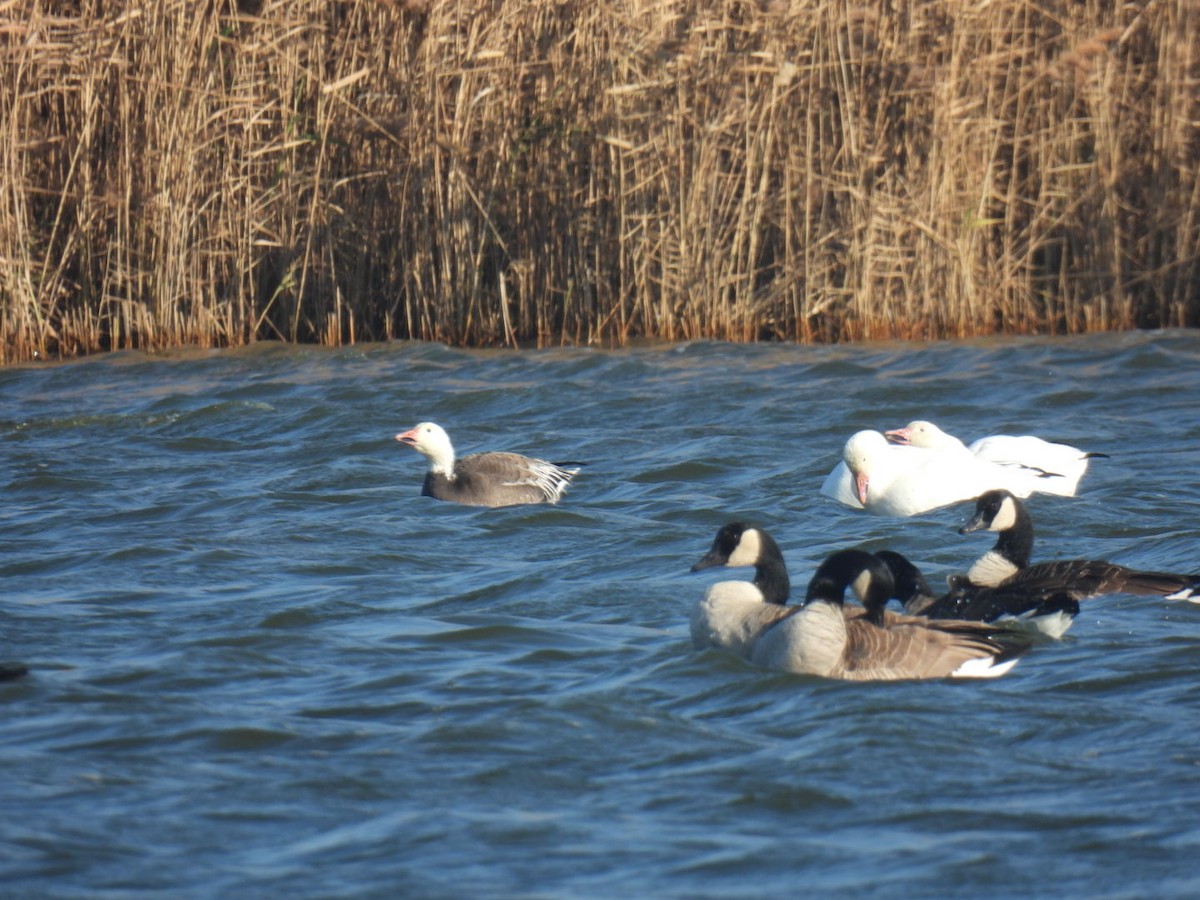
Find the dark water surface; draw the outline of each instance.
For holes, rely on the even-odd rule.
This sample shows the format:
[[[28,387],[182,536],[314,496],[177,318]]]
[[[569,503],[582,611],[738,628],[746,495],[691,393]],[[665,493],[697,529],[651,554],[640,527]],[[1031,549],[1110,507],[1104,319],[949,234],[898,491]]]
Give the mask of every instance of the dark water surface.
[[[822,556],[843,545],[891,546],[916,558],[939,582],[991,544],[987,535],[958,536],[965,507],[905,520],[874,518],[817,495],[850,433],[928,417],[960,437],[1030,432],[1112,455],[1093,464],[1077,499],[1035,498],[1036,558],[1101,557],[1143,568],[1200,571],[1200,332],[1171,332],[941,344],[819,348],[698,344],[619,351],[463,352],[422,344],[324,350],[273,347],[163,358],[123,355],[0,372],[0,658],[28,662],[30,677],[0,686],[0,895],[16,897],[243,896],[951,896],[1198,897],[1200,887],[1200,606],[1124,596],[1091,601],[1063,642],[1041,647],[1000,682],[849,684],[773,674],[689,645],[686,614],[707,586],[730,572],[688,574],[721,523],[746,516],[770,528],[784,548],[798,593]],[[419,497],[425,461],[392,437],[424,418],[442,422],[461,451],[508,449],[590,462],[561,506],[477,511]]]

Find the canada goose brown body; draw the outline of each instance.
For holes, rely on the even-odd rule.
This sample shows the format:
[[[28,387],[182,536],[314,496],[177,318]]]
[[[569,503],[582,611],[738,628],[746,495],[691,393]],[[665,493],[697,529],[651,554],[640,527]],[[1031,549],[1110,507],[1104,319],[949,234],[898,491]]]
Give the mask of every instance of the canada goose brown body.
[[[889,612],[883,609],[893,589],[888,569],[870,554],[859,550],[838,551],[821,564],[809,585],[804,606],[786,607],[786,569],[777,545],[766,532],[745,523],[730,523],[719,532],[711,550],[693,567],[693,571],[717,565],[756,566],[755,582],[721,582],[711,586],[691,614],[691,633],[695,647],[720,647],[764,668],[849,680],[895,680],[952,677],[994,677],[1008,670],[1028,644],[1005,631],[981,623],[940,621]],[[842,598],[847,587],[852,587],[865,606],[845,607]]]

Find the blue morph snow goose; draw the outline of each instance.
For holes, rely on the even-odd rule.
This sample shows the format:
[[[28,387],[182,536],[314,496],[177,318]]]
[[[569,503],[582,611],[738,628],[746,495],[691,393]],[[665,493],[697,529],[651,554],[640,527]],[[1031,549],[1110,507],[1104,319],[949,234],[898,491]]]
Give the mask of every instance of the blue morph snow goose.
[[[511,452],[481,452],[457,458],[449,437],[442,427],[432,422],[423,422],[408,431],[396,435],[396,440],[416,450],[430,461],[421,494],[439,500],[474,506],[499,507],[523,504],[556,503],[563,495],[578,469],[564,467],[581,465],[576,463],[557,464]]]

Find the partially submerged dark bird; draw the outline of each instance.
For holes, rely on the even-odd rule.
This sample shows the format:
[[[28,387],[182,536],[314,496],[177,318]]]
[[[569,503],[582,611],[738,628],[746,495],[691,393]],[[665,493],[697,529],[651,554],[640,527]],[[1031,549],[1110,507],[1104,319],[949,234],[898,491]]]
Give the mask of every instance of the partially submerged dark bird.
[[[803,606],[787,607],[789,583],[780,548],[765,530],[740,522],[727,524],[718,533],[710,551],[692,567],[692,571],[720,565],[756,567],[755,581],[729,581],[712,584],[691,613],[690,630],[696,648],[719,647],[764,668],[848,680],[899,680],[950,677],[996,677],[1008,671],[1030,644],[1008,631],[976,622],[939,621],[889,612],[884,609],[894,589],[889,569],[871,554],[858,549],[835,552],[820,565],[809,584]],[[864,606],[844,606],[845,588],[851,587]]]
[[[879,554],[888,565],[898,586],[895,595],[908,610],[932,617],[992,621],[1006,618],[1027,619],[1050,636],[1061,636],[1079,610],[1079,601],[1110,594],[1158,595],[1171,599],[1200,602],[1200,575],[1140,571],[1102,560],[1063,560],[1032,564],[1033,523],[1022,502],[1006,490],[992,490],[978,497],[973,517],[959,530],[963,534],[985,529],[999,533],[996,544],[973,564],[965,576],[952,576],[948,594],[935,598],[917,569],[901,555],[886,550]]]
[[[540,503],[555,503],[563,496],[580,463],[554,463],[509,452],[481,452],[457,459],[446,431],[434,422],[423,422],[406,432],[396,435],[396,440],[409,446],[428,458],[429,466],[421,494],[439,500],[475,506],[494,507]]]
[[[0,662],[0,682],[14,680],[27,674],[28,669],[23,663],[9,662]]]

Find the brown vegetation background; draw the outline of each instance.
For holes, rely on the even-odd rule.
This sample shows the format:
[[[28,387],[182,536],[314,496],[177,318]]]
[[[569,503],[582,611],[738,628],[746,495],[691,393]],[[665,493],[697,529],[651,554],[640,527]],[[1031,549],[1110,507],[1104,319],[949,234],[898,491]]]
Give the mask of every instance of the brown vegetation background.
[[[332,343],[409,337],[470,345],[624,341],[633,337],[814,340],[1062,332],[1200,324],[1200,8],[1195,0],[1115,4],[1093,0],[913,0],[906,2],[653,0],[265,0],[258,2],[0,0],[0,361],[125,348],[239,344],[265,338]]]

